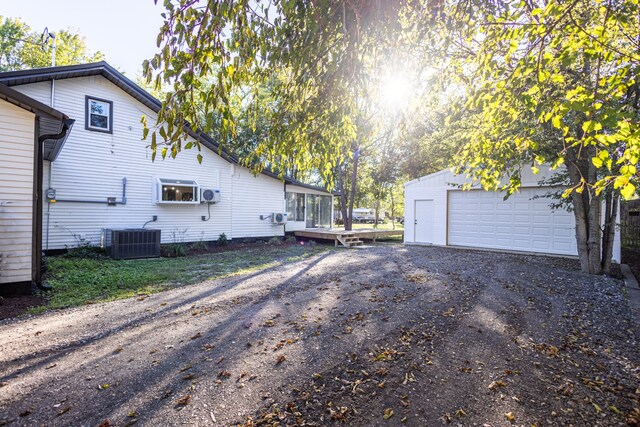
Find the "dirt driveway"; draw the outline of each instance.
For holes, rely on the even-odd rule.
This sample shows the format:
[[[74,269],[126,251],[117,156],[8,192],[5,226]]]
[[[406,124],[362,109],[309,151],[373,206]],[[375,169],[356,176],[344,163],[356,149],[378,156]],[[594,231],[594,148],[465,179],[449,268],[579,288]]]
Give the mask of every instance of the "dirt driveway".
[[[391,245],[359,250],[339,250],[256,273],[207,282],[141,298],[70,309],[19,320],[0,321],[0,425],[95,426],[260,425],[431,426],[447,424],[458,426],[554,426],[637,425],[640,417],[640,361],[638,324],[629,318],[629,309],[618,280],[581,274],[572,260],[434,248]]]

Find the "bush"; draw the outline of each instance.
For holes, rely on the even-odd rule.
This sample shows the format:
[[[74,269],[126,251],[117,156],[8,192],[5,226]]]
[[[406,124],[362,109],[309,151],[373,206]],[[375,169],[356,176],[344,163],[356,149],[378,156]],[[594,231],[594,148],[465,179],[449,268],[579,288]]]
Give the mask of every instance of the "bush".
[[[74,248],[68,249],[66,253],[63,256],[67,258],[77,258],[98,259],[102,259],[108,257],[105,249],[98,246],[87,246],[85,245]]]
[[[283,243],[282,239],[278,237],[273,237],[267,241],[267,244],[270,245],[282,245]]]
[[[229,244],[229,241],[225,233],[221,233],[218,238],[217,240],[217,244],[220,246],[225,246]]]
[[[297,238],[295,236],[291,235],[285,239],[286,244],[287,243],[297,243]]]
[[[193,250],[199,251],[203,251],[208,249],[208,243],[202,240],[192,243],[191,248]]]
[[[182,243],[174,243],[161,246],[161,254],[163,257],[167,257],[171,258],[176,257],[181,257],[186,255],[186,245]]]

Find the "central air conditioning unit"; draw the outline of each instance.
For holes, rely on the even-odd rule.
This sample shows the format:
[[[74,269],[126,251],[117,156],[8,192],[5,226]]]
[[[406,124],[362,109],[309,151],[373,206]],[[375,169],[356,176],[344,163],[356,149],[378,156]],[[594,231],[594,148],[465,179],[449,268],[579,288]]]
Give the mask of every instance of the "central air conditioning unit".
[[[107,252],[112,259],[120,259],[151,258],[160,256],[161,230],[151,229],[124,229],[120,230],[108,229],[105,232],[105,245]]]
[[[201,189],[201,203],[216,203],[220,202],[221,198],[220,190],[214,189]]]
[[[286,224],[287,220],[287,214],[285,213],[272,213],[271,218],[271,222],[273,225],[277,225]]]

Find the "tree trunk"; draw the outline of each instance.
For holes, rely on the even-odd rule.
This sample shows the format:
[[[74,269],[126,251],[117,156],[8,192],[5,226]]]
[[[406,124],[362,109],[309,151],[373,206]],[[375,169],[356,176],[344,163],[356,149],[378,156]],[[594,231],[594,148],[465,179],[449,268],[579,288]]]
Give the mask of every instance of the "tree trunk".
[[[380,200],[378,197],[376,200],[375,207],[374,226],[374,228],[377,228],[379,221],[379,216],[380,204]]]
[[[395,230],[395,204],[393,187],[390,193],[391,212],[392,230]]]
[[[599,274],[602,270],[600,238],[601,231],[600,226],[600,216],[601,206],[600,197],[596,196],[589,187],[583,188],[581,192],[573,191],[572,197],[576,227],[576,237],[578,254],[582,271],[591,274]],[[589,164],[590,160],[587,153],[588,160],[576,159],[574,150],[568,150],[569,161],[567,165],[571,185],[575,186],[580,184],[585,176],[588,182],[596,182],[588,179],[591,173],[595,174],[595,167]]]
[[[344,189],[344,164],[339,166],[338,177],[338,188],[340,192],[340,207],[343,219],[343,224],[346,230],[351,230],[351,218],[348,214],[348,197]]]
[[[352,231],[352,216],[357,185],[356,178],[357,180],[357,175],[359,156],[359,148],[356,148],[353,154],[353,169],[351,178],[351,182],[349,198],[349,205],[348,209],[349,219],[348,224],[345,220],[345,231]]]

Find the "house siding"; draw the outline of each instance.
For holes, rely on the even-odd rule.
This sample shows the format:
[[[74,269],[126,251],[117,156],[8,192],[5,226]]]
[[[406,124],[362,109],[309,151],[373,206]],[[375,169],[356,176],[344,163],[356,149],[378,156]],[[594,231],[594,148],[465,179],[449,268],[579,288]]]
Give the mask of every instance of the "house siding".
[[[34,137],[35,115],[1,99],[0,102],[0,284],[4,283],[32,281],[33,192],[34,160]]]
[[[420,200],[433,200],[433,214],[434,218],[433,239],[433,245],[446,245],[450,244],[448,233],[449,221],[452,214],[449,210],[449,198],[452,191],[459,192],[458,186],[470,181],[463,175],[455,175],[447,169],[406,183],[405,188],[405,228],[404,239],[405,243],[415,243],[415,228],[413,219],[415,218],[415,201]],[[545,178],[550,178],[554,172],[550,170],[541,169],[540,173],[536,176],[530,169],[523,169],[521,179],[523,188],[533,188],[540,187],[539,182]],[[620,262],[620,235],[616,232],[613,257],[614,261]],[[571,233],[575,233],[575,225],[572,216],[560,211],[558,216],[567,217],[570,221]],[[547,253],[565,253],[569,251],[576,253],[575,247],[569,250],[564,247],[560,249],[546,250]],[[476,191],[483,192],[476,183],[473,187]],[[540,194],[546,193],[545,187],[541,187]],[[538,201],[537,206],[544,202]],[[492,247],[491,243],[485,247]]]
[[[284,183],[276,179],[261,175],[254,176],[247,168],[232,165],[232,184],[233,188],[232,195],[232,238],[248,238],[278,236],[284,236],[284,225],[272,225],[270,214],[279,213],[285,212],[284,189]]]
[[[101,200],[104,204],[66,202],[46,203],[43,210],[43,248],[47,250],[68,248],[83,243],[95,245],[100,243],[102,228],[140,228],[156,214],[158,219],[146,227],[162,230],[162,243],[216,240],[220,234],[239,236],[248,233],[253,235],[253,230],[232,232],[233,189],[231,171],[232,165],[207,148],[202,147],[203,164],[197,162],[195,149],[186,150],[173,159],[151,161],[151,152],[146,141],[141,141],[142,129],[140,118],[145,114],[150,125],[155,123],[156,114],[100,75],[55,81],[55,107],[77,121],[64,147],[55,162],[44,162],[44,190],[50,186],[56,190],[57,199],[88,200]],[[209,221],[202,221],[200,217],[209,215],[206,204],[173,205],[155,203],[155,187],[157,178],[197,180],[201,188],[218,188],[221,193],[221,202],[210,206],[211,216]],[[85,95],[113,101],[113,133],[94,132],[85,129]],[[50,102],[50,81],[13,87],[17,90],[42,102]],[[122,178],[126,178],[126,204],[107,206],[107,196],[122,201]],[[280,203],[283,196],[281,191],[276,198],[276,203]],[[281,184],[271,178],[273,187]]]

